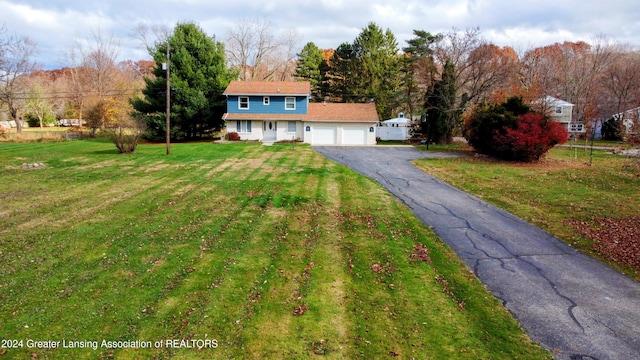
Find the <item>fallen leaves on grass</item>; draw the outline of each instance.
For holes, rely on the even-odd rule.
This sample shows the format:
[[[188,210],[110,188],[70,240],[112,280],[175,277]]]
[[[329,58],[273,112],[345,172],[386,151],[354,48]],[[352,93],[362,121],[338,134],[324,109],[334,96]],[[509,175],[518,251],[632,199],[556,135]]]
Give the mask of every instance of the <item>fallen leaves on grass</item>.
[[[395,267],[390,263],[388,263],[384,266],[380,264],[376,263],[371,266],[371,270],[375,273],[377,274],[381,273],[385,273],[385,272],[389,274],[393,273],[395,271]]]
[[[297,306],[296,307],[293,312],[293,315],[297,316],[301,316],[305,314],[308,310],[308,305],[304,303]]]
[[[420,243],[419,245],[414,245],[414,251],[410,256],[411,259],[420,260],[431,264],[431,260],[429,254],[429,249]]]
[[[320,339],[322,340],[317,341],[313,341],[311,344],[311,348],[316,355],[324,355],[328,353],[329,351],[328,344],[328,340]]]
[[[590,221],[567,220],[566,222],[574,228],[577,232],[585,237],[594,241],[592,249],[618,263],[640,269],[640,217],[616,219],[606,217],[604,218],[594,218]]]
[[[384,267],[379,264],[373,264],[371,268],[374,273],[379,273],[384,272]]]

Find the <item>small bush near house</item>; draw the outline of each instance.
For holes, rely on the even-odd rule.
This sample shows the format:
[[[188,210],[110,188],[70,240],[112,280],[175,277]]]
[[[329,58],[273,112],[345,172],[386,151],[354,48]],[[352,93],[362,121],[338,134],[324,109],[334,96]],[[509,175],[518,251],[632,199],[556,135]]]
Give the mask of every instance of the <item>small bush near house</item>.
[[[466,123],[467,127],[466,136],[470,144],[477,152],[505,160],[530,162],[539,160],[552,147],[567,140],[568,134],[562,126],[543,115],[533,111],[518,97],[513,97],[501,104],[484,104],[478,107],[467,119]]]
[[[239,134],[236,132],[229,132],[227,135],[228,140],[233,141],[239,141],[241,140]]]
[[[119,127],[117,128],[109,129],[107,132],[108,136],[117,148],[119,152],[125,154],[129,154],[134,153],[137,147],[140,138],[142,133],[133,129]]]

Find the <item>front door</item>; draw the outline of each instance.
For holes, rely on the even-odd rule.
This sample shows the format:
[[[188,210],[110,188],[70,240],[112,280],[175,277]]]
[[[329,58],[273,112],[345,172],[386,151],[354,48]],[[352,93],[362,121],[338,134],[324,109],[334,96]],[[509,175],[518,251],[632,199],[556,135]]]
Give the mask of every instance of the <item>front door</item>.
[[[263,126],[264,136],[264,140],[267,141],[275,141],[277,138],[277,122],[275,121],[264,121]]]

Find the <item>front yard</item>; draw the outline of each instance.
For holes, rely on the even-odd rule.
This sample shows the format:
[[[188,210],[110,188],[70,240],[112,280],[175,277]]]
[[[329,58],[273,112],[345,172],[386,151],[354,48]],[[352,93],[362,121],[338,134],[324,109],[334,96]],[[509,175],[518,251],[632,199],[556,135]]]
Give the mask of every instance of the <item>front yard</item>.
[[[550,354],[531,342],[508,312],[486,290],[446,245],[378,184],[320,156],[307,146],[197,143],[172,145],[172,156],[166,157],[163,145],[140,145],[134,155],[118,155],[112,143],[85,140],[59,143],[0,143],[0,339],[4,339],[0,354],[8,358],[275,358],[398,358],[533,359],[550,358]],[[22,164],[45,164],[33,169]]]

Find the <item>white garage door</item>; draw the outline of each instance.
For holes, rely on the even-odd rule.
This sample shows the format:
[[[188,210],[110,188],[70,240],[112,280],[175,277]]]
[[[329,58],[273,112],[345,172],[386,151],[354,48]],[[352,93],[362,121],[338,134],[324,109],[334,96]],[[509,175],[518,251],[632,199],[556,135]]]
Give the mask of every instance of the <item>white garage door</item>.
[[[366,137],[368,129],[364,126],[343,126],[343,139],[342,143],[346,145],[364,145],[368,142]]]
[[[337,132],[337,126],[319,126],[317,125],[313,127],[312,144],[315,145],[332,145],[336,144]]]

